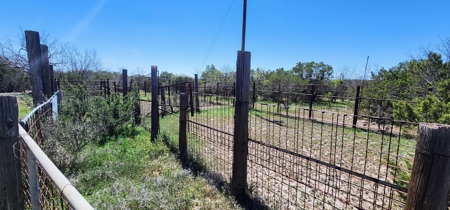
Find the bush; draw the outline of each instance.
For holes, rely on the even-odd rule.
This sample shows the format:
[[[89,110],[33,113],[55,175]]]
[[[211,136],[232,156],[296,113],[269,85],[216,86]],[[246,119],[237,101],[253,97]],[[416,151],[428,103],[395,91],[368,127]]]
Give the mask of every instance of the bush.
[[[450,124],[450,103],[448,104],[444,103],[444,102],[434,95],[429,95],[425,98],[420,101],[417,98],[418,104],[414,107],[410,104],[406,102],[400,102],[394,103],[394,109],[393,114],[395,119],[400,120],[404,120],[412,122],[420,122],[439,123]]]
[[[90,96],[87,90],[81,85],[74,85],[64,92],[63,100],[60,106],[58,120],[46,120],[43,130],[46,141],[43,148],[55,164],[63,171],[72,171],[76,169],[79,162],[82,158],[80,156],[82,150],[91,143],[102,144],[115,139],[114,137],[121,136],[129,136],[134,134],[136,97],[134,93],[124,97],[113,93],[110,97]]]

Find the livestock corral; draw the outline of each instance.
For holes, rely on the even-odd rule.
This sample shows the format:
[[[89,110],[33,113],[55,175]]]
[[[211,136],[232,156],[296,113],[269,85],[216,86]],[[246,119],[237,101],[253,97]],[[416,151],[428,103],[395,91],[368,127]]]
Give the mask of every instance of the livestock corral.
[[[270,208],[283,209],[404,209],[414,157],[417,134],[417,124],[380,117],[350,114],[355,106],[355,100],[345,98],[337,102],[323,100],[309,104],[303,101],[292,102],[287,105],[276,101],[264,100],[252,100],[249,104],[248,121],[247,194]],[[188,113],[188,136],[187,141],[188,153],[191,161],[202,165],[205,173],[227,186],[232,178],[233,170],[235,112],[234,87],[217,87],[215,92],[208,88],[201,89],[189,98],[195,105],[189,105],[196,113]],[[172,93],[172,102],[171,110],[178,107],[177,94]],[[167,108],[162,106],[160,110],[166,112]],[[160,96],[169,94],[159,92]],[[189,93],[188,87],[184,92]]]

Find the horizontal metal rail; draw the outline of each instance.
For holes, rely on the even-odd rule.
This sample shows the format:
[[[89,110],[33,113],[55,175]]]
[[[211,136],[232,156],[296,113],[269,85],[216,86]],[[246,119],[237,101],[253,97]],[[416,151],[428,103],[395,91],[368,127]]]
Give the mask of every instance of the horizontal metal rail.
[[[62,195],[66,198],[69,204],[75,209],[94,209],[76,189],[61,172],[48,157],[40,148],[36,143],[23,128],[19,123],[19,134],[29,149],[34,155],[39,162],[41,166],[55,184],[60,191]]]
[[[331,168],[353,175],[357,177],[377,183],[384,185],[397,190],[403,192],[407,193],[407,188],[402,187],[382,180],[363,174],[354,171],[338,166],[319,160],[308,156],[293,152],[286,149],[281,148],[256,140],[249,138],[248,139],[248,140],[257,144],[271,148],[288,154],[314,162],[325,166]]]
[[[59,89],[56,93],[45,102],[34,108],[22,121],[24,123],[26,123],[28,120],[29,119],[33,116],[35,112],[39,110],[40,108],[49,103],[52,103],[54,97],[56,97],[60,92],[60,91]]]

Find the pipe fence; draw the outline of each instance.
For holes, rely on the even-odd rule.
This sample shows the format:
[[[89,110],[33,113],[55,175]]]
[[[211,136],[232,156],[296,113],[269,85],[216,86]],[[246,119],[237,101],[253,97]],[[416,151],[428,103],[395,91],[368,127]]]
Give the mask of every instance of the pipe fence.
[[[21,161],[23,182],[25,199],[25,209],[93,209],[90,205],[76,189],[71,184],[61,172],[40,148],[45,143],[46,135],[43,131],[44,121],[56,119],[57,115],[58,100],[60,100],[62,93],[59,91],[46,102],[33,109],[21,122],[19,128],[19,135],[20,153],[19,157]]]

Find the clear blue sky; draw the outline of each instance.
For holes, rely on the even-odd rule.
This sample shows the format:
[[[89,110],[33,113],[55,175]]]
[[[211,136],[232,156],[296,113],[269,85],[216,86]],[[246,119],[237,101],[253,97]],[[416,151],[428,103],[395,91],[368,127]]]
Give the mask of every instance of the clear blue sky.
[[[125,67],[132,73],[150,73],[150,65],[157,65],[158,69],[191,76],[204,69],[207,64],[213,64],[219,68],[227,65],[235,68],[236,55],[241,46],[242,0],[217,0],[165,1],[145,0],[123,1],[116,0],[64,1],[0,0],[0,39],[15,36],[21,28],[25,30],[46,31],[51,37],[63,42],[69,42],[82,49],[95,49],[106,67],[113,72]],[[348,67],[347,75],[359,75],[363,72],[367,56],[370,56],[369,65],[372,71],[377,67],[389,68],[409,59],[411,55],[418,55],[421,47],[433,47],[440,42],[440,38],[450,37],[450,1],[446,0],[433,1],[399,0],[355,0],[351,1],[343,0],[316,1],[308,0],[248,0],[247,29],[246,49],[252,53],[251,68],[275,69],[280,68],[291,69],[297,62],[322,61],[333,66],[337,73]]]

